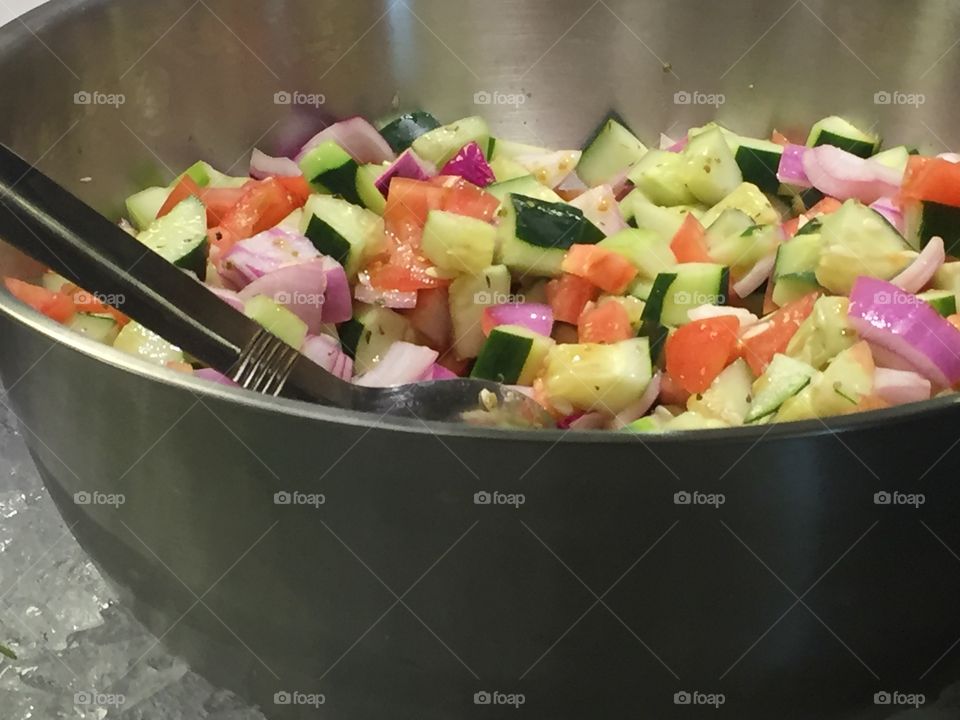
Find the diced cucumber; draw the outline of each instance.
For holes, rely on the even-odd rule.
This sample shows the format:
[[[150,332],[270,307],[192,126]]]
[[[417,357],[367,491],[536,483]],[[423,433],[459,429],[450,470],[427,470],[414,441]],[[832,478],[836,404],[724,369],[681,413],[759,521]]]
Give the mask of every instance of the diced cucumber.
[[[191,196],[178,203],[168,214],[155,220],[144,230],[137,235],[137,239],[151,250],[175,265],[195,273],[201,279],[205,278],[207,255],[207,217],[205,208],[198,198]]]
[[[848,318],[849,299],[845,297],[825,296],[817,299],[811,314],[799,327],[786,348],[786,355],[820,369],[825,367],[828,361],[842,351],[852,346],[857,340],[857,334],[851,325]]]
[[[300,229],[303,221],[303,208],[298,208],[292,212],[277,225],[278,228],[289,230],[291,232],[299,234],[301,233]]]
[[[817,373],[816,368],[782,354],[776,354],[764,372],[753,385],[752,392],[753,397],[745,422],[750,423],[756,422],[776,412],[787,399],[795,395],[808,386]]]
[[[751,387],[754,380],[751,370],[745,361],[741,358],[732,363],[715,378],[708,389],[701,394],[691,396],[687,403],[687,409],[704,417],[717,419],[728,425],[739,425],[743,423],[751,406]]]
[[[622,410],[641,396],[653,375],[647,338],[635,338],[608,345],[594,344],[561,344],[553,346],[548,353],[544,375],[544,386],[551,403],[570,406],[583,411],[602,410],[614,413]]]
[[[788,241],[779,246],[773,273],[774,288],[772,298],[777,305],[782,306],[820,288],[816,278],[816,270],[820,257],[822,238],[818,232],[798,234]]]
[[[70,329],[101,343],[112,345],[118,336],[120,328],[112,317],[83,313],[76,313],[68,325]]]
[[[62,276],[52,271],[46,271],[41,278],[41,285],[46,289],[52,292],[60,292],[64,285],[69,284],[68,280]]]
[[[816,271],[817,282],[832,293],[848,295],[857,277],[864,275],[888,280],[907,267],[915,257],[900,234],[882,215],[855,200],[847,200],[839,210],[821,218],[821,234],[823,245]]]
[[[942,316],[947,317],[957,312],[956,293],[944,290],[929,290],[918,294],[918,297],[929,304]]]
[[[489,165],[494,174],[495,178],[498,183],[504,183],[511,180],[529,175],[528,169],[517,161],[507,157],[498,157],[489,161]],[[545,187],[530,175],[532,181],[542,188]],[[486,188],[489,192],[490,187]]]
[[[782,241],[783,233],[779,225],[751,225],[739,235],[729,235],[724,238],[710,242],[709,251],[711,258],[729,268],[735,280],[742,278],[760,261],[773,255]]]
[[[375,182],[385,170],[388,165],[367,164],[359,167],[356,174],[356,187],[357,195],[362,205],[378,215],[382,216],[386,208],[386,197],[375,187]]]
[[[420,136],[413,141],[412,146],[417,155],[440,168],[462,148],[471,142],[476,142],[485,152],[488,148],[490,137],[489,127],[483,118],[476,116],[462,119],[450,124],[436,128]]]
[[[322,254],[332,257],[342,264],[351,278],[355,277],[365,259],[380,251],[383,239],[383,220],[376,214],[341,199],[323,195],[312,195],[304,206],[300,230]]]
[[[483,220],[439,210],[431,210],[428,214],[422,237],[422,251],[440,269],[460,273],[476,274],[493,264],[497,233],[496,228]]]
[[[687,189],[701,202],[712,205],[721,201],[743,183],[744,179],[736,160],[723,134],[718,127],[702,133],[691,139],[683,153],[687,164],[686,170],[683,176]]]
[[[551,203],[510,193],[499,210],[500,222],[498,229],[499,245],[499,261],[515,272],[540,276],[554,277],[561,275],[561,265],[568,249],[575,244],[597,244],[604,236],[602,232],[585,218],[581,210],[565,203]]]
[[[658,274],[673,271],[676,266],[676,259],[668,241],[663,240],[655,231],[644,229],[625,229],[600,241],[597,245],[617,253],[628,259],[638,270],[640,276],[649,280],[655,280]]]
[[[311,150],[301,159],[299,164],[304,176],[317,192],[329,192],[355,204],[361,203],[357,188],[357,174],[359,167],[350,155],[334,141],[326,141]]]
[[[185,175],[190,177],[198,186],[203,187],[208,186],[211,180],[209,170],[213,168],[207,163],[203,161],[197,161],[183,172],[180,177]]]
[[[824,372],[813,382],[811,399],[815,412],[821,416],[846,414],[857,410],[861,401],[872,393],[875,368],[870,349],[864,340],[841,352],[832,360]]]
[[[641,319],[641,328],[638,331],[638,336],[647,338],[649,343],[651,361],[656,364],[660,363],[665,345],[667,339],[669,335],[669,328],[658,323]]]
[[[657,418],[653,416],[646,416],[636,420],[623,429],[625,432],[644,433],[654,433],[662,431],[663,423]]]
[[[946,254],[955,256],[960,254],[960,208],[931,201],[917,201],[909,204],[906,209],[906,238],[914,249],[922,249],[934,236],[943,238]]]
[[[552,203],[563,203],[562,198],[549,188],[540,183],[532,175],[527,174],[505,181],[495,183],[487,187],[486,191],[503,202],[509,194],[530,197]]]
[[[340,338],[344,351],[354,359],[354,374],[360,374],[371,370],[394,343],[406,339],[410,331],[410,325],[407,318],[387,308],[377,306],[357,305],[354,319],[342,324],[339,329]]]
[[[171,362],[184,362],[184,356],[181,350],[137,322],[129,322],[119,333],[113,343],[114,347],[122,351],[158,366],[164,366]]]
[[[676,267],[672,272],[659,274],[648,298],[644,313],[644,320],[674,327],[689,323],[688,311],[705,304],[726,305],[729,272],[725,266],[712,263],[684,263]]]
[[[583,154],[577,169],[578,174],[586,185],[593,187],[607,183],[638,163],[647,152],[647,148],[615,113],[612,114],[598,127],[584,146]]]
[[[265,295],[257,295],[244,302],[244,313],[268,331],[289,345],[298,349],[302,346],[307,334],[307,326],[305,322],[285,307]]]
[[[598,306],[608,302],[615,302],[624,308],[627,314],[631,327],[635,333],[638,333],[643,325],[643,311],[645,307],[645,302],[633,295],[607,295],[603,294],[598,298],[597,303]]]
[[[145,230],[157,217],[158,213],[170,194],[172,188],[166,187],[150,187],[126,198],[126,207],[129,218],[133,225],[139,230]]]
[[[509,270],[504,265],[496,265],[485,269],[478,275],[463,275],[453,280],[449,288],[449,303],[453,329],[454,340],[453,349],[458,358],[464,359],[476,357],[484,343],[484,335],[482,331],[481,324],[484,309],[489,306],[506,303],[510,292],[511,282]]]
[[[780,217],[768,198],[764,195],[756,185],[745,181],[704,214],[701,219],[701,223],[706,227],[710,226],[726,209],[733,208],[738,209],[750,216],[757,225],[770,225],[780,222]]]
[[[554,188],[558,186],[577,168],[581,155],[580,151],[565,150],[548,153],[522,157],[517,159],[538,182],[548,188]]]
[[[935,274],[931,285],[933,289],[946,290],[960,296],[960,261],[952,261],[942,264]]]
[[[669,432],[693,430],[716,429],[728,427],[728,424],[716,418],[711,418],[705,417],[696,412],[687,411],[682,413],[671,419],[663,423],[658,432]]]
[[[880,146],[880,136],[865,133],[846,120],[837,116],[830,116],[815,123],[811,130],[806,144],[811,147],[822,145],[832,145],[864,158],[874,155]]]
[[[777,422],[784,422],[797,421],[816,418],[818,414],[813,403],[813,386],[817,381],[821,374],[817,372],[807,386],[794,395],[785,400],[772,419]],[[766,418],[761,418],[757,423],[762,423]]]
[[[480,352],[471,373],[471,377],[492,380],[507,384],[531,385],[539,373],[550,350],[555,344],[552,339],[519,326],[504,325],[494,328],[490,333]]]
[[[400,116],[380,128],[380,133],[395,153],[399,154],[409,148],[416,139],[425,133],[440,127],[439,121],[430,112],[420,111],[415,111]]]
[[[741,138],[735,153],[735,159],[741,171],[744,181],[755,185],[764,192],[771,193],[777,193],[780,183],[777,175],[784,147],[771,141],[749,138]]]
[[[491,148],[489,154],[491,160],[499,160],[503,159],[514,160],[521,157],[542,154],[547,154],[553,151],[546,148],[499,138],[491,138],[490,142]]]
[[[704,214],[698,206],[679,205],[672,207],[660,207],[649,200],[639,189],[635,189],[620,202],[621,214],[636,228],[653,230],[668,243],[673,239],[689,212],[699,219]]]
[[[649,150],[628,174],[628,178],[646,198],[656,205],[665,206],[690,205],[696,203],[697,199],[687,186],[686,180],[687,168],[687,160],[684,154],[658,150]]]
[[[870,159],[885,166],[901,171],[905,171],[910,154],[906,146],[897,146],[878,153]]]

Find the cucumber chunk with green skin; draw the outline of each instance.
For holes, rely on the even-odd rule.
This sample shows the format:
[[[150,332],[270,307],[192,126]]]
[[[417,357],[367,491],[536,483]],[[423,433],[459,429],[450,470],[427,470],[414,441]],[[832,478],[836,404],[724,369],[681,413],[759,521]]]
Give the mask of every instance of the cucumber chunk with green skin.
[[[776,193],[781,185],[777,175],[784,147],[770,141],[747,138],[741,138],[740,143],[735,152],[735,159],[741,171],[744,181],[754,184],[764,192],[771,193]]]
[[[184,356],[181,350],[137,322],[129,322],[119,333],[113,343],[114,347],[122,351],[158,366],[165,366],[171,362],[184,362]]]
[[[439,210],[430,210],[422,234],[422,251],[438,268],[459,273],[476,274],[493,264],[497,233],[497,228],[482,220]]]
[[[817,230],[819,223],[817,223],[812,232],[804,234],[799,233],[791,239],[779,246],[772,276],[774,287],[772,299],[779,307],[821,288],[815,275],[821,252],[822,240]],[[813,225],[817,221],[810,221],[803,229]]]
[[[307,334],[307,325],[291,311],[264,295],[256,295],[245,302],[244,313],[268,331],[290,346],[298,349],[302,346]]]
[[[676,327],[689,322],[688,311],[705,304],[726,305],[729,277],[729,270],[724,266],[712,263],[685,263],[677,266],[672,272],[658,275],[647,301],[643,317],[645,321]]]
[[[386,197],[375,187],[375,182],[387,167],[386,165],[368,164],[359,167],[356,174],[356,190],[361,203],[364,207],[382,217],[386,208]]]
[[[380,129],[380,133],[394,152],[400,154],[411,146],[415,140],[424,134],[441,126],[440,122],[431,114],[425,111],[415,111],[400,116],[387,124]]]
[[[509,270],[503,265],[495,265],[485,269],[477,275],[462,275],[454,280],[449,287],[449,305],[454,337],[453,350],[458,358],[465,359],[476,357],[484,343],[485,339],[481,323],[484,309],[489,306],[508,303],[511,286],[511,278]]]
[[[757,225],[770,225],[780,222],[780,216],[774,208],[769,200],[756,185],[745,181],[701,216],[701,223],[708,228],[726,210],[730,208],[739,209],[752,218]]]
[[[687,161],[683,154],[657,150],[649,150],[629,172],[628,178],[644,196],[653,204],[667,207],[696,204],[697,199],[686,185]]]
[[[681,205],[670,207],[662,207],[655,204],[638,189],[633,189],[620,203],[620,208],[624,218],[633,228],[654,230],[668,243],[673,239],[689,212],[699,219],[704,215],[701,207],[692,205]]]
[[[857,333],[851,325],[848,316],[849,301],[847,297],[823,296],[816,300],[811,314],[802,323],[788,344],[785,354],[819,369],[825,367],[829,360],[844,350],[852,346],[857,340]]]
[[[558,344],[549,349],[543,376],[545,389],[555,406],[564,404],[583,411],[600,410],[613,413],[621,411],[641,397],[652,377],[649,347],[647,338],[635,338],[608,345],[598,344]]]
[[[918,201],[909,205],[906,214],[907,240],[914,249],[922,249],[934,236],[943,238],[946,255],[960,255],[960,208],[931,201]]]
[[[805,363],[781,354],[776,354],[762,375],[755,382],[752,389],[753,398],[745,419],[745,423],[754,423],[778,411],[785,401],[808,386],[817,373],[816,369]]]
[[[551,339],[519,326],[506,325],[493,328],[482,348],[471,372],[471,377],[492,380],[506,384],[531,385],[539,372],[551,348],[555,343]]]
[[[499,249],[499,261],[515,272],[539,276],[552,277],[561,275],[561,265],[568,249],[575,244],[597,244],[604,236],[602,231],[585,218],[581,210],[565,203],[552,203],[510,193],[499,210],[500,222],[498,227]]]
[[[489,158],[493,161],[505,159],[512,160],[526,156],[545,154],[552,152],[550,149],[500,138],[490,138]]]
[[[113,318],[104,316],[84,313],[77,313],[68,325],[70,329],[100,343],[112,345],[118,336],[120,329]]]
[[[649,345],[651,360],[655,364],[660,362],[666,341],[669,335],[669,329],[655,321],[642,320],[640,328],[637,336],[647,338]]]
[[[157,219],[157,215],[169,196],[171,191],[170,187],[150,187],[132,195],[126,199],[126,207],[128,216],[132,224],[139,230],[144,230]]]
[[[137,235],[137,239],[148,248],[173,264],[196,274],[201,279],[205,277],[207,258],[207,218],[206,209],[198,198],[191,196],[183,200],[164,216],[155,220],[144,230]]]
[[[412,144],[413,150],[423,159],[440,168],[462,148],[471,142],[475,142],[486,152],[489,146],[490,134],[489,128],[484,118],[473,116],[434,129],[418,137]]]
[[[374,213],[341,199],[325,195],[313,195],[306,202],[301,220],[300,232],[310,240],[320,253],[334,258],[343,265],[349,277],[354,278],[364,261],[381,250],[383,237],[383,220]]]
[[[691,139],[683,153],[687,165],[683,177],[688,190],[701,202],[708,204],[718,203],[744,182],[743,176],[727,141],[720,129],[716,128],[702,133]]]
[[[506,157],[499,157],[489,161],[489,165],[494,174],[495,180],[500,184],[504,184],[508,181],[529,176],[530,172],[525,166],[513,159]],[[543,188],[544,186],[531,176],[531,179]],[[485,189],[489,192],[492,186],[489,186]]]
[[[783,238],[782,229],[777,225],[752,225],[739,234],[731,234],[709,242],[709,254],[713,260],[728,267],[736,279],[742,278],[761,260],[769,257],[776,252]]]
[[[750,408],[753,380],[753,375],[747,363],[741,358],[733,362],[715,378],[708,389],[702,393],[693,395],[688,399],[687,409],[704,417],[717,419],[729,425],[742,425]]]
[[[673,271],[677,264],[676,258],[667,241],[654,231],[645,229],[626,229],[600,240],[597,246],[613,251],[629,260],[637,269],[641,277],[653,280],[661,273]]]
[[[339,329],[341,343],[345,352],[355,361],[354,374],[360,374],[373,369],[394,342],[406,340],[410,332],[410,325],[407,318],[387,308],[363,305],[358,305],[354,319],[342,324]]]
[[[900,171],[905,171],[910,156],[910,152],[906,146],[897,146],[878,153],[870,158],[875,162]]]
[[[210,183],[211,177],[209,169],[213,169],[205,161],[198,161],[189,167],[183,174],[190,177],[199,187],[207,187]]]
[[[846,120],[837,116],[830,116],[814,124],[808,137],[807,145],[811,147],[822,145],[830,145],[835,146],[860,157],[867,158],[875,154],[880,147],[880,136],[865,133]]]
[[[563,199],[555,192],[538,181],[530,174],[523,175],[504,181],[495,183],[487,187],[486,191],[503,202],[509,194],[530,197],[552,203],[563,203]],[[524,168],[524,173],[528,172]]]
[[[929,304],[942,316],[947,317],[957,312],[956,293],[944,290],[929,290],[916,296]]]
[[[583,153],[576,172],[586,185],[594,187],[608,182],[637,164],[646,154],[648,149],[627,126],[620,116],[612,112],[602,124],[596,129],[591,138],[584,146]]]
[[[356,204],[362,203],[357,190],[357,174],[359,167],[350,155],[334,141],[326,141],[310,151],[301,159],[299,164],[304,176],[317,192],[328,192],[341,197],[351,203]]]

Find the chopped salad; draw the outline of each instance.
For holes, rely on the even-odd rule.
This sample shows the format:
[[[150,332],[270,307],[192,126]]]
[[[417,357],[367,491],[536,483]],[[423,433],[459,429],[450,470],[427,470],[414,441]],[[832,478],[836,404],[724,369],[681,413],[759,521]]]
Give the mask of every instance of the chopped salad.
[[[123,226],[147,247],[196,277],[215,294],[339,377],[364,386],[387,386],[468,376],[499,381],[527,393],[557,418],[560,427],[650,433],[800,420],[916,402],[953,390],[960,381],[960,155],[923,156],[904,146],[882,149],[879,137],[833,115],[815,124],[805,140],[773,132],[770,139],[747,138],[713,122],[648,148],[621,117],[611,113],[581,149],[551,149],[494,137],[481,116],[444,124],[421,110],[376,126],[358,116],[332,125],[310,139],[292,159],[253,151],[248,177],[230,177],[199,161],[166,187],[150,187],[128,198]],[[6,285],[17,298],[79,332],[160,365],[232,384],[122,313],[122,304],[87,292],[49,271],[35,284],[7,277]]]

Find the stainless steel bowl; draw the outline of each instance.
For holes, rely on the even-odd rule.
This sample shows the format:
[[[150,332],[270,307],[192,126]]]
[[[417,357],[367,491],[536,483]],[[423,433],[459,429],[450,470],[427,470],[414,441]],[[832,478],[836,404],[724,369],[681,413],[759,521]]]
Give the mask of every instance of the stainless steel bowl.
[[[613,434],[507,433],[412,424],[231,392],[144,365],[65,332],[2,295],[0,374],[49,490],[78,538],[154,632],[207,676],[259,702],[270,717],[383,718],[514,717],[510,700],[538,718],[686,717],[695,703],[725,696],[716,718],[883,718],[899,708],[875,703],[874,692],[923,692],[930,701],[960,672],[960,615],[958,402],[953,398],[836,420],[645,439]],[[330,118],[423,107],[446,119],[483,112],[503,136],[561,146],[578,145],[606,110],[618,108],[648,140],[716,117],[747,134],[798,128],[832,112],[881,129],[891,142],[921,143],[928,151],[960,146],[955,97],[960,9],[945,0],[870,3],[533,0],[342,2],[320,0],[55,1],[0,30],[0,138],[112,218],[132,190],[170,177],[199,157],[241,173],[250,147],[286,151]],[[923,493],[922,507],[876,504],[875,492]],[[683,504],[683,491],[724,494],[721,506]],[[6,249],[3,271],[26,274],[30,265]],[[79,493],[124,495],[123,504],[106,505]]]

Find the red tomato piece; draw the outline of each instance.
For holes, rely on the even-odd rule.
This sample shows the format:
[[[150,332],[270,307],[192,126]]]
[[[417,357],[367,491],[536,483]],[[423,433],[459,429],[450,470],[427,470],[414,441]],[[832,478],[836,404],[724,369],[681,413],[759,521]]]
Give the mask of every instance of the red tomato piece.
[[[560,267],[564,272],[587,279],[594,285],[609,293],[622,294],[637,275],[637,269],[623,256],[610,250],[595,245],[575,244],[570,247]]]
[[[233,188],[207,188],[203,189],[200,196],[207,210],[207,224],[209,228],[219,226],[227,214],[239,201],[245,192],[246,186]]]
[[[755,375],[761,375],[775,354],[784,352],[789,342],[803,321],[810,315],[819,293],[814,292],[787,304],[759,323],[750,327],[744,332],[739,345],[739,353],[748,363]]]
[[[224,216],[217,229],[215,245],[221,253],[227,252],[236,241],[250,237],[273,227],[298,208],[297,198],[293,197],[276,178],[268,178],[262,181],[245,185],[239,200]]]
[[[58,322],[66,323],[76,314],[76,308],[71,297],[65,294],[51,291],[45,288],[28,283],[12,277],[6,277],[4,281],[7,288],[14,297],[45,315]]]
[[[811,219],[820,215],[826,215],[835,212],[841,208],[843,204],[840,200],[829,196],[822,199],[803,214]]]
[[[773,129],[771,136],[771,141],[779,145],[785,146],[790,144],[790,140],[786,136],[777,130]]]
[[[692,213],[688,213],[686,217],[671,242],[670,247],[676,257],[678,263],[701,262],[711,262],[705,238],[705,229]]]
[[[454,182],[445,185],[446,192],[441,209],[450,212],[490,222],[493,220],[501,203],[497,198],[462,178],[456,177]]]
[[[905,200],[925,200],[952,206],[960,206],[960,166],[945,159],[933,157],[910,156],[901,189],[901,197]]]
[[[452,322],[450,314],[448,292],[447,288],[422,289],[418,292],[417,305],[406,314],[412,326],[422,338],[425,344],[434,349],[442,352],[450,346],[452,335]]]
[[[595,306],[588,306],[581,314],[578,320],[578,337],[580,343],[599,343],[610,344],[631,338],[635,335],[630,323],[629,315],[623,305],[616,301],[607,301]]]
[[[599,295],[599,289],[589,281],[576,275],[565,273],[559,278],[552,280],[547,284],[546,293],[556,321],[576,325],[587,303],[596,300]]]
[[[298,207],[302,207],[313,192],[304,176],[298,175],[299,176],[281,177],[277,177],[276,180],[292,197],[295,201]]]
[[[666,367],[670,376],[684,390],[690,393],[700,393],[705,391],[713,381],[737,355],[739,320],[729,315],[689,323],[680,327],[668,337],[665,345]]]
[[[202,198],[202,188],[191,178],[185,174],[177,183],[172,190],[158,212],[156,217],[159,218],[167,214],[182,201],[191,196]]]

